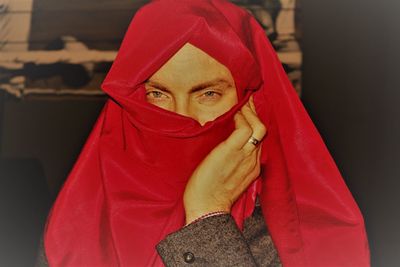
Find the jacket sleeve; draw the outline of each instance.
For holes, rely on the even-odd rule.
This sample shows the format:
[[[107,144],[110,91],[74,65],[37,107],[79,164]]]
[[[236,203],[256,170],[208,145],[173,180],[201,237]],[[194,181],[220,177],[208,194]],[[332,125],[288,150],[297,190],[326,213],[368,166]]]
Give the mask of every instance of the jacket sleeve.
[[[185,266],[249,266],[278,267],[282,266],[277,252],[266,227],[264,219],[261,212],[261,208],[257,207],[252,216],[245,220],[243,234],[238,228],[233,218],[230,214],[212,216],[198,221],[187,226],[169,235],[157,244],[156,248],[166,267]]]
[[[270,236],[262,213],[261,207],[256,207],[253,213],[253,215],[245,220],[243,232],[244,237],[258,266],[267,267],[278,267],[282,266],[278,253]]]

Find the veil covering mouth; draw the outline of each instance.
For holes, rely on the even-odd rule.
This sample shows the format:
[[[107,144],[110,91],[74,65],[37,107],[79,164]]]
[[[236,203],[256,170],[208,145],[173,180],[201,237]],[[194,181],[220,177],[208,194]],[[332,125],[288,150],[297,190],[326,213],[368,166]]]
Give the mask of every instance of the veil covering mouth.
[[[234,204],[231,213],[240,229],[247,217],[251,216],[258,195],[269,232],[284,266],[369,266],[369,248],[362,215],[324,143],[291,84],[273,48],[260,25],[247,11],[225,0],[154,0],[137,11],[128,28],[116,58],[101,87],[109,97],[94,126],[52,209],[47,222],[44,243],[49,266],[164,266],[154,246],[167,235],[180,229],[186,222],[182,198],[187,181],[195,169],[211,150],[230,135],[234,128],[233,116],[252,94],[258,115],[268,130],[262,146],[261,160],[262,172]],[[229,69],[234,79],[239,102],[231,110],[202,126],[196,120],[160,108],[146,102],[144,82],[186,43],[190,43],[210,55]]]

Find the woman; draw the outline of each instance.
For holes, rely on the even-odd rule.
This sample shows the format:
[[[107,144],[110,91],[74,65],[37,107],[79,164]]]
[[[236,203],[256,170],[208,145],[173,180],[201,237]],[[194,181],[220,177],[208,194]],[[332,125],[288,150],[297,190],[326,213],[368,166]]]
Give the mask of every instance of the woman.
[[[280,257],[272,257],[268,264],[274,265],[280,262],[285,266],[369,266],[368,245],[362,216],[324,144],[298,98],[262,29],[248,12],[224,0],[158,0],[146,5],[137,12],[128,29],[116,59],[101,88],[110,96],[79,158],[60,193],[49,217],[44,240],[45,253],[50,266],[175,266],[187,264],[201,265],[250,266],[263,265],[253,253],[261,251],[258,255],[274,255],[275,248]],[[246,233],[246,223],[258,216],[255,207],[258,198],[264,218],[274,244],[261,242],[254,246],[239,233]],[[181,251],[179,244],[201,242],[197,247],[211,247],[218,251],[200,257],[193,251]],[[226,235],[232,235],[229,242],[217,242]],[[209,237],[210,229],[218,229]],[[226,231],[225,235],[218,235],[219,231]],[[269,235],[263,234],[265,241]]]

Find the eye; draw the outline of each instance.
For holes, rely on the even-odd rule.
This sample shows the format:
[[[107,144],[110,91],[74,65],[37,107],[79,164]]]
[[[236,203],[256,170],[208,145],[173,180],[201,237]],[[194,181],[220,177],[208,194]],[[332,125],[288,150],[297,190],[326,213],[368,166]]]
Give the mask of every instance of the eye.
[[[213,97],[217,95],[217,92],[213,91],[208,91],[203,94],[208,97]]]
[[[205,92],[201,95],[204,97],[209,98],[218,98],[222,96],[221,92],[213,90],[209,90]]]
[[[150,99],[156,100],[160,100],[168,98],[168,96],[162,92],[160,91],[153,90],[151,91],[147,91],[146,94],[147,98]]]
[[[216,90],[209,90],[202,92],[198,97],[199,102],[203,104],[212,103],[216,102],[222,97],[222,93]]]

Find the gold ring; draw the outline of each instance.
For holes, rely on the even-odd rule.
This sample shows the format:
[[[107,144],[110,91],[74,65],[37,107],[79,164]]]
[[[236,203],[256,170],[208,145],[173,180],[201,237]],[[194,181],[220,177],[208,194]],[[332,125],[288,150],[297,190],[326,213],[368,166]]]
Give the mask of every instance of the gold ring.
[[[248,141],[250,143],[254,145],[255,146],[257,146],[260,142],[261,141],[255,138],[256,137],[251,136]]]

